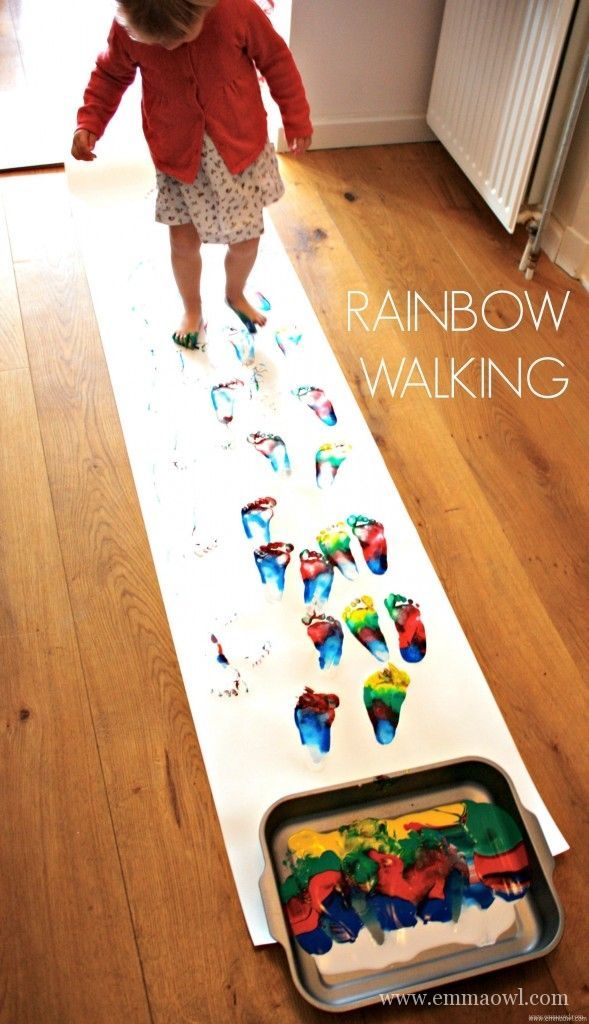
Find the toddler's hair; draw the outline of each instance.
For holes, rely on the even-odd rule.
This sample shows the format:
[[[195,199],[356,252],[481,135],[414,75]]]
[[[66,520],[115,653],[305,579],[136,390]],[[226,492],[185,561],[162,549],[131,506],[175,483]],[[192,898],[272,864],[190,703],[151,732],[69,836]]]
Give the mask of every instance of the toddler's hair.
[[[117,0],[117,18],[125,27],[147,39],[173,41],[180,39],[192,28],[199,17],[215,6],[219,0],[159,0]]]

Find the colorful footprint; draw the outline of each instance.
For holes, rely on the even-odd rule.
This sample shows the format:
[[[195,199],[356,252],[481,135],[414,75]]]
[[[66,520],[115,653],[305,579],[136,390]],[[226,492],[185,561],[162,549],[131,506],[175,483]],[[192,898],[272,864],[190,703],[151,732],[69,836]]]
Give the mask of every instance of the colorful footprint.
[[[268,544],[270,540],[270,522],[273,516],[276,500],[271,497],[262,497],[242,507],[241,514],[243,527],[247,538],[259,544]]]
[[[300,554],[300,571],[304,584],[304,602],[307,607],[318,609],[328,601],[330,595],[334,574],[334,569],[332,564],[321,552],[305,549]]]
[[[254,447],[254,448],[268,459],[274,471],[280,475],[291,475],[291,468],[286,446],[282,438],[277,435],[265,433],[259,431],[249,435],[247,439]]]
[[[298,348],[303,336],[302,332],[297,327],[279,329],[275,334],[275,340],[283,355],[287,356]]]
[[[325,489],[333,485],[335,479],[341,466],[351,452],[351,445],[343,442],[337,443],[330,443],[323,445],[317,450],[315,459],[316,471],[316,478],[317,486],[321,489]]]
[[[319,655],[319,666],[323,671],[337,666],[341,659],[343,644],[343,631],[340,621],[324,614],[313,613],[303,617],[302,621],[307,629],[307,633]]]
[[[238,379],[234,379],[226,383],[214,385],[211,390],[211,399],[218,421],[229,426],[233,419],[235,399],[235,393],[244,386],[244,382]]]
[[[290,561],[290,555],[293,549],[293,544],[281,542],[271,542],[255,549],[254,554],[255,561],[263,584],[264,584],[266,597],[272,601],[281,600],[284,591],[286,570]]]
[[[410,681],[409,675],[389,662],[385,668],[377,670],[366,679],[364,685],[364,703],[374,730],[375,737],[379,744],[388,744],[394,739],[398,725],[401,708],[405,699]]]
[[[347,518],[347,522],[356,538],[359,542],[367,565],[371,572],[378,575],[384,574],[388,569],[387,552],[387,544],[383,524],[361,515],[354,515]]]
[[[306,686],[296,703],[294,715],[301,742],[308,750],[314,763],[318,763],[330,751],[331,727],[335,719],[335,712],[340,703],[337,694],[318,693]]]
[[[389,652],[385,639],[380,629],[378,615],[371,597],[365,595],[350,603],[344,610],[342,616],[348,628],[353,635],[374,657],[383,662],[388,660]]]
[[[403,660],[409,663],[418,663],[425,657],[427,648],[425,627],[422,621],[419,605],[399,594],[391,593],[385,600],[386,608],[397,629],[400,653]]]
[[[240,328],[229,328],[228,339],[232,345],[238,359],[243,366],[253,366],[255,359],[255,345],[254,334],[249,332],[245,326]]]
[[[326,396],[324,391],[320,388],[309,385],[303,385],[292,390],[291,394],[308,406],[323,423],[329,426],[334,426],[337,422],[337,418],[332,403]]]
[[[342,574],[347,580],[353,580],[359,573],[350,546],[351,540],[343,522],[339,522],[323,530],[318,534],[317,539],[320,549],[325,556]]]

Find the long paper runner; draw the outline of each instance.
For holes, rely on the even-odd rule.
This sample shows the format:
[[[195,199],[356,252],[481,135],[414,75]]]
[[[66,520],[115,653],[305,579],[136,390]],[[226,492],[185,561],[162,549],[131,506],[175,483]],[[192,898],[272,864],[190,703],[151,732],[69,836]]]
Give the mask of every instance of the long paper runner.
[[[95,165],[69,168],[79,236],[123,430],[166,610],[242,907],[255,945],[271,941],[258,889],[262,860],[258,839],[259,821],[270,803],[288,794],[463,756],[480,756],[496,762],[511,775],[525,806],[538,815],[553,854],[568,848],[531,780],[461,628],[280,241],[268,222],[253,283],[271,300],[268,326],[256,334],[254,367],[242,367],[228,335],[239,324],[223,304],[222,249],[206,246],[203,292],[209,324],[207,353],[181,351],[169,340],[178,306],[169,266],[167,230],[152,223],[152,170],[144,158],[128,163],[104,155]],[[316,651],[301,620],[304,610],[298,552],[315,547],[320,530],[359,513],[384,523],[390,568],[380,577],[369,571],[356,538],[350,543],[360,574],[350,582],[337,571],[326,612],[341,622],[344,606],[363,595],[371,595],[392,661],[412,678],[394,741],[378,745],[363,703],[363,681],[382,666],[344,625],[343,653],[338,669],[320,670]],[[268,603],[241,520],[241,506],[265,495],[276,499],[271,538],[294,545],[282,600]],[[318,769],[301,743],[294,719],[294,705],[305,686],[339,696],[329,752]],[[400,659],[396,627],[385,610],[384,598],[393,591],[418,601],[427,632],[427,655],[413,666]],[[352,446],[332,485],[320,490],[315,481],[315,452],[332,440]],[[285,440],[292,474],[281,478],[247,437],[261,430]],[[338,424],[328,427],[291,391],[307,384],[322,388],[333,404]],[[236,379],[234,419],[228,426],[218,422],[211,400],[211,387]],[[285,330],[284,355],[274,338],[277,330]],[[234,688],[239,673],[237,696],[218,694]],[[217,642],[231,666],[224,667]]]

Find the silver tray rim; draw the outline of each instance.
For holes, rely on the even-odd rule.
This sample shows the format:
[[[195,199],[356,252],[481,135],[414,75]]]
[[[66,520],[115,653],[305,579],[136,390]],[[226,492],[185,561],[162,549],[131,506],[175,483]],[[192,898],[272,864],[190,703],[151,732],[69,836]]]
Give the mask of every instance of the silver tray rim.
[[[259,825],[259,837],[264,859],[264,866],[259,885],[270,934],[285,951],[292,979],[297,991],[308,1003],[325,1012],[344,1013],[378,1003],[378,999],[373,997],[356,999],[348,1005],[331,1005],[315,998],[301,982],[293,953],[292,943],[275,880],[273,859],[267,839],[267,823],[275,810],[285,804],[300,799],[311,799],[321,794],[336,793],[366,785],[378,784],[401,778],[407,779],[459,765],[478,764],[495,770],[506,782],[527,831],[525,838],[531,845],[542,868],[546,884],[557,909],[558,921],[554,938],[544,947],[505,959],[499,964],[485,964],[475,968],[456,972],[440,981],[438,977],[418,986],[413,985],[399,990],[394,994],[402,996],[459,981],[541,958],[553,951],[561,940],[564,928],[564,910],[553,881],[555,862],[536,815],[523,805],[511,777],[502,767],[492,760],[474,755],[430,763],[414,769],[405,769],[335,785],[289,794],[276,800],[265,812]]]

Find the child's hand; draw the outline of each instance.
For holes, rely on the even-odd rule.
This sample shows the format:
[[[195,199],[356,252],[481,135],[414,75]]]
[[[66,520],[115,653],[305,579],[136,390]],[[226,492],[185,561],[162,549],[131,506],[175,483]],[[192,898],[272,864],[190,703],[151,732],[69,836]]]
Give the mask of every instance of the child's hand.
[[[96,156],[93,151],[96,141],[96,135],[85,129],[78,129],[74,134],[71,152],[72,156],[78,160],[89,161],[94,160]]]
[[[299,156],[305,153],[311,144],[312,136],[307,137],[298,138],[294,138],[290,145],[290,152],[295,156]]]

